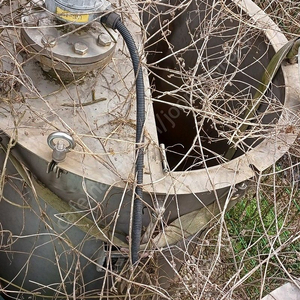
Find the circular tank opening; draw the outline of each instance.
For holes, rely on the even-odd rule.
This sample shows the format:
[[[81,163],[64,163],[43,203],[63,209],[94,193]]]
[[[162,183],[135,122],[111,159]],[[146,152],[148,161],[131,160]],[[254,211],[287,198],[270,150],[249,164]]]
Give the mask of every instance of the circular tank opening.
[[[261,31],[257,30],[250,18],[233,3],[229,2],[222,8],[220,4],[213,7],[213,1],[193,1],[186,7],[172,0],[172,6],[178,4],[177,13],[168,14],[169,4],[150,5],[142,17],[148,33],[148,38],[145,46],[149,68],[149,76],[159,144],[165,144],[167,160],[170,170],[177,171],[194,170],[213,166],[227,161],[227,152],[232,148],[236,149],[232,158],[240,156],[259,144],[264,138],[264,134],[272,128],[280,115],[285,96],[283,75],[280,69],[251,118],[245,118],[247,108],[254,100],[254,96],[266,67],[275,52],[270,42]],[[240,133],[238,129],[243,123],[247,124],[246,130]]]

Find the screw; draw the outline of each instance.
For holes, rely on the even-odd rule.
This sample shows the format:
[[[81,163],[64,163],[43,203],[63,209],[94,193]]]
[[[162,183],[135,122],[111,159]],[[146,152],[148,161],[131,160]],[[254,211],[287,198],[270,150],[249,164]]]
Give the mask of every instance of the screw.
[[[85,55],[87,53],[88,49],[87,45],[86,45],[83,43],[78,42],[74,44],[74,52],[77,54],[81,55]]]
[[[111,38],[108,34],[102,33],[100,34],[99,34],[97,43],[98,43],[99,46],[109,46],[111,43]]]
[[[52,47],[56,46],[56,38],[54,36],[50,35],[44,35],[41,40],[42,44],[46,47],[54,48]]]

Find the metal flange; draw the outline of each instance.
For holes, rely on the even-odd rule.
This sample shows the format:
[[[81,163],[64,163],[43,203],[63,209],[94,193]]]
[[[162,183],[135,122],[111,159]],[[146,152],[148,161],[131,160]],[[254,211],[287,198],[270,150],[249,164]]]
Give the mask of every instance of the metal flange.
[[[21,33],[22,40],[28,52],[36,58],[41,64],[45,72],[53,70],[64,79],[77,78],[82,75],[93,70],[104,68],[111,59],[116,46],[117,37],[117,33],[110,29],[105,28],[101,23],[95,21],[88,25],[78,28],[71,24],[59,24],[54,16],[45,11],[38,11],[22,18],[23,27]]]

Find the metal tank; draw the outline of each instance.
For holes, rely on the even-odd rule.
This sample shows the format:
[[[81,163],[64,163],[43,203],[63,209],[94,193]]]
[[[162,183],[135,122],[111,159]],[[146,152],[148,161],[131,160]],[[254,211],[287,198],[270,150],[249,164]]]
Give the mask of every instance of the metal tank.
[[[22,51],[16,53],[17,62],[8,55],[4,56],[2,67],[5,72],[16,74],[19,84],[12,80],[1,105],[1,162],[2,168],[1,187],[3,196],[0,205],[0,220],[3,232],[0,255],[2,286],[9,296],[40,299],[74,297],[86,299],[117,294],[115,287],[131,279],[130,250],[133,198],[136,185],[135,172],[135,80],[130,59],[122,41],[115,32],[97,21],[110,5],[105,1],[46,1],[46,8],[24,10],[21,31],[5,29],[5,35],[11,37],[0,48],[1,53],[18,51],[14,45],[21,40]],[[145,77],[146,111],[144,150],[143,214],[142,218],[143,232],[140,248],[141,261],[166,249],[166,256],[158,255],[160,278],[169,277],[172,269],[166,259],[173,255],[172,246],[200,232],[213,216],[242,196],[252,178],[275,163],[289,148],[297,136],[295,115],[299,105],[299,81],[296,64],[283,63],[272,80],[268,83],[267,98],[273,98],[272,107],[264,101],[257,109],[257,114],[248,122],[259,134],[246,136],[240,144],[229,136],[236,134],[232,124],[225,122],[225,116],[235,111],[237,120],[242,118],[246,104],[254,97],[266,68],[275,54],[288,42],[273,22],[251,0],[233,1],[222,10],[221,4],[211,8],[211,1],[195,1],[170,11],[170,5],[176,7],[177,2],[142,3],[142,26],[137,26],[137,8],[132,10],[125,22],[135,36],[141,56],[147,55],[142,64]],[[236,15],[255,27],[253,35],[241,34],[241,24]],[[214,25],[219,30],[206,35],[208,27]],[[214,97],[220,87],[224,93],[224,98]],[[225,157],[232,147],[237,147],[230,159]],[[148,34],[147,41],[142,41],[142,27]],[[218,115],[217,123],[211,114]]]

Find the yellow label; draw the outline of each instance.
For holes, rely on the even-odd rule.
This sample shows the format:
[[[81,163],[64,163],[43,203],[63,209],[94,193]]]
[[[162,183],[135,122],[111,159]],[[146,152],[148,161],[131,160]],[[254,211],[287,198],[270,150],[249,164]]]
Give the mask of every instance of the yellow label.
[[[89,15],[87,14],[75,14],[64,10],[58,7],[57,6],[56,12],[59,17],[67,21],[79,23],[87,23],[89,19]]]

